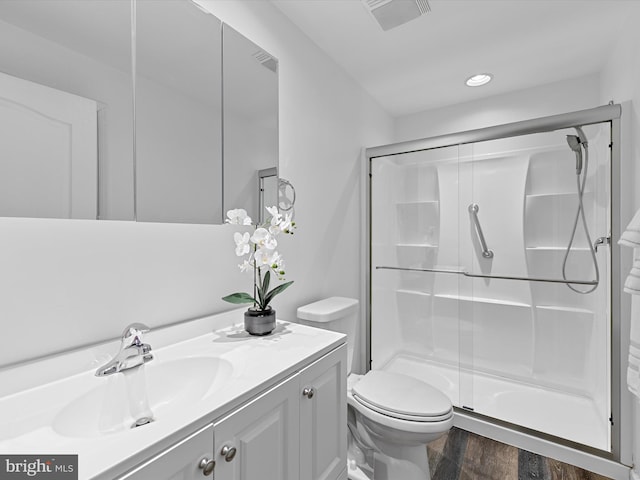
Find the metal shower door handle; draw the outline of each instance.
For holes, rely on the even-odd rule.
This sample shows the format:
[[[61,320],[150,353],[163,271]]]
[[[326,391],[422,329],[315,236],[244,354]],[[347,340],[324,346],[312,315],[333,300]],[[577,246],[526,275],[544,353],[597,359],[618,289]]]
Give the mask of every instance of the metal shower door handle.
[[[602,246],[607,246],[611,244],[611,237],[612,236],[608,235],[606,236],[598,237],[595,241],[593,246],[595,251],[596,252],[597,252],[599,247]]]
[[[468,210],[472,218],[477,236],[482,249],[482,256],[489,259],[493,258],[494,254],[492,250],[488,249],[488,247],[481,228],[478,217],[479,206],[475,203],[469,204]]]

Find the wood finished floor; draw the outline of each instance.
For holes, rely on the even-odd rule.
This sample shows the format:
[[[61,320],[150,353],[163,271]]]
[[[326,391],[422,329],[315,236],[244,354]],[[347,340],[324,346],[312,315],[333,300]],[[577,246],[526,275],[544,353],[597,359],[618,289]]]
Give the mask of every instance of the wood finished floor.
[[[427,447],[432,480],[611,480],[606,477],[548,458],[537,455],[454,427],[448,434],[431,443]]]

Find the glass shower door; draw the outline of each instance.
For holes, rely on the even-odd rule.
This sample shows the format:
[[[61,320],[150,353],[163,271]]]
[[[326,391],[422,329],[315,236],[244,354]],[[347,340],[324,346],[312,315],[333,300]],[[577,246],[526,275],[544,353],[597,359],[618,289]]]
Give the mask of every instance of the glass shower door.
[[[371,182],[371,336],[372,368],[402,373],[428,382],[448,395],[455,406],[462,406],[465,399],[471,399],[473,383],[469,374],[471,366],[460,361],[461,341],[470,331],[460,310],[460,282],[465,279],[457,274],[460,266],[458,238],[459,216],[457,177],[459,148],[455,146],[379,158],[372,163]],[[442,175],[452,180],[454,184],[442,187]],[[467,356],[464,361],[471,361],[473,357]]]
[[[578,156],[568,143],[567,137],[578,136],[575,128],[471,144],[460,159],[461,173],[470,170],[469,205],[477,206],[475,214],[469,212],[469,232],[463,232],[459,242],[469,271],[473,276],[472,338],[471,352],[474,369],[473,407],[475,412],[605,451],[610,451],[610,361],[609,274],[610,250],[606,245],[595,252],[592,246],[598,238],[606,239],[610,231],[610,127],[607,123],[583,128],[588,142]],[[484,256],[479,228],[492,255]],[[578,195],[578,184],[586,173],[583,195]],[[589,284],[599,277],[598,285]]]
[[[455,407],[604,451],[611,451],[611,386],[610,249],[605,245],[610,229],[610,123],[584,127],[588,143],[587,151],[582,150],[582,169],[587,173],[582,200],[584,216],[591,239],[587,239],[580,210],[576,171],[578,157],[566,138],[578,134],[574,129],[377,157],[371,163],[371,367],[409,375],[431,384],[447,394]],[[605,244],[595,253],[590,246],[600,238]],[[593,285],[596,276],[593,255],[598,265],[599,284]]]

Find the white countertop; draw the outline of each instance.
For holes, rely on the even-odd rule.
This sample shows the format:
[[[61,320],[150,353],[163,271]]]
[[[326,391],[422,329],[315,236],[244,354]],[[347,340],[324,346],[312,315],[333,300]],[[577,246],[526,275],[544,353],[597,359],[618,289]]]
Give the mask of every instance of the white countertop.
[[[177,359],[190,358],[198,359],[217,358],[228,362],[232,369],[219,385],[204,388],[205,393],[200,399],[178,407],[163,410],[152,423],[135,429],[122,430],[114,433],[98,433],[97,428],[81,434],[64,434],[54,427],[62,412],[70,403],[113,380],[108,377],[96,377],[94,373],[98,362],[103,363],[105,345],[91,347],[94,353],[78,351],[52,359],[0,371],[0,383],[4,384],[3,395],[7,390],[7,381],[23,387],[0,397],[0,453],[37,455],[78,454],[80,479],[111,479],[123,473],[141,461],[159,452],[196,430],[249,400],[268,387],[293,374],[307,364],[334,349],[345,341],[345,335],[287,322],[279,322],[273,334],[263,337],[254,337],[247,334],[241,325],[242,311],[234,311],[197,320],[193,325],[180,325],[149,333],[143,340],[153,346],[154,360],[144,368],[160,367]],[[51,368],[64,372],[73,371],[68,362],[89,356],[93,358],[90,368],[57,379]],[[184,371],[184,381],[194,383],[196,372]],[[171,388],[180,391],[182,379],[177,376]],[[113,355],[119,350],[116,342],[109,342]],[[23,378],[27,375],[40,384],[34,385]],[[180,341],[172,344],[172,336]]]

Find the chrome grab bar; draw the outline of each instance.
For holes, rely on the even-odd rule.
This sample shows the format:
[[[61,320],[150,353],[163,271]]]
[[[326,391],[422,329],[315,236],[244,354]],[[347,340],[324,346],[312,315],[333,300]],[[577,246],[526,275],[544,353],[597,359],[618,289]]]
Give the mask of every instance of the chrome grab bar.
[[[539,282],[586,285],[596,285],[599,283],[594,280],[573,280],[555,279],[536,277],[528,277],[501,275],[491,275],[470,273],[462,269],[459,270],[455,269],[421,268],[398,267],[380,266],[376,266],[375,269],[388,270],[415,271],[420,272],[439,273],[465,275],[465,277],[476,278],[498,279]]]
[[[481,228],[478,217],[479,206],[475,203],[469,204],[468,210],[471,216],[474,223],[476,233],[480,244],[482,249],[482,256],[488,259],[493,258],[494,254],[492,250],[488,249],[488,247]]]

